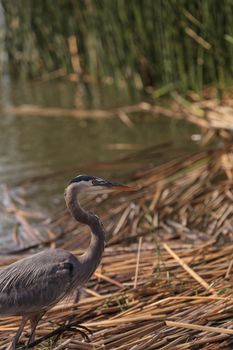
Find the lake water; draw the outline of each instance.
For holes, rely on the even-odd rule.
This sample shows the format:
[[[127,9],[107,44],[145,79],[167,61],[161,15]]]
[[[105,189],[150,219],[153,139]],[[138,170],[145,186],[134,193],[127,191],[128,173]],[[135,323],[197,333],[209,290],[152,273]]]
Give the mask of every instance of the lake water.
[[[0,184],[5,184],[10,188],[23,188],[23,194],[28,202],[28,205],[46,212],[53,213],[63,206],[63,190],[68,180],[79,173],[86,173],[90,172],[90,164],[105,161],[112,161],[132,152],[129,148],[139,149],[170,142],[172,147],[167,147],[165,152],[148,161],[158,164],[167,159],[173,158],[181,152],[191,152],[199,147],[191,139],[191,135],[198,132],[197,128],[184,122],[161,118],[153,118],[149,116],[138,116],[132,120],[135,125],[131,128],[127,127],[120,119],[116,118],[99,120],[82,120],[66,117],[18,116],[11,114],[1,113],[0,122]],[[79,108],[108,108],[123,105],[132,104],[139,101],[138,95],[133,97],[124,92],[120,93],[111,88],[101,90],[97,88],[90,90],[71,82],[53,82],[13,83],[6,76],[2,81],[0,87],[0,107],[12,106],[24,104],[37,105],[46,107]],[[110,175],[116,179],[122,178],[123,171],[120,167],[106,170],[102,168],[92,167],[91,173],[100,176],[106,176]],[[11,228],[13,221],[0,212],[0,236],[6,235]],[[0,204],[3,198],[1,190],[0,195]]]

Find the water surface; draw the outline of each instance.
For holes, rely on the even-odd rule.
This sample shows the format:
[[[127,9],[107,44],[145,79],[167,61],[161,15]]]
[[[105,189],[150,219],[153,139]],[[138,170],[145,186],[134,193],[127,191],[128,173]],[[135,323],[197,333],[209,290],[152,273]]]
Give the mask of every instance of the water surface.
[[[92,162],[112,161],[125,155],[131,151],[126,148],[134,147],[138,149],[169,142],[173,145],[162,154],[160,152],[153,160],[153,164],[158,164],[174,157],[181,152],[191,152],[198,147],[191,139],[192,134],[198,132],[196,127],[179,121],[163,118],[154,118],[139,115],[133,119],[134,127],[130,128],[117,118],[98,120],[82,120],[66,117],[20,116],[2,113],[0,119],[0,184],[5,184],[10,188],[24,188],[24,193],[29,205],[50,213],[55,212],[63,205],[63,193],[64,187],[70,178],[81,172],[88,172],[89,166]],[[91,92],[84,87],[70,82],[18,83],[12,83],[6,76],[1,85],[1,97],[0,102],[2,107],[23,104],[38,105],[46,107],[79,108],[109,108],[138,102],[138,96],[129,96],[125,93],[117,93],[112,89],[101,90],[92,88]],[[122,177],[122,168],[115,168],[111,171],[97,168],[91,172],[100,176],[108,176],[110,172],[113,177],[118,178]],[[4,215],[1,215],[0,236],[10,229],[13,222]],[[0,203],[4,199],[0,191]]]

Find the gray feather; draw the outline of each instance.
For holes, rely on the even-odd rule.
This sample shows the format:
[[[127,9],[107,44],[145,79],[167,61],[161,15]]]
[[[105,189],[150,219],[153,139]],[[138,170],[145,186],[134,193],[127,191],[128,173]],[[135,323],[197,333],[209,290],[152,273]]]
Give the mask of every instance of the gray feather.
[[[28,311],[33,311],[51,306],[56,303],[69,293],[73,286],[74,281],[78,276],[77,272],[80,268],[80,263],[77,258],[67,251],[59,249],[54,250],[46,250],[42,252],[26,258],[14,263],[7,267],[0,270],[0,314],[4,315],[21,314],[24,309],[29,307]],[[77,274],[73,274],[75,270]]]

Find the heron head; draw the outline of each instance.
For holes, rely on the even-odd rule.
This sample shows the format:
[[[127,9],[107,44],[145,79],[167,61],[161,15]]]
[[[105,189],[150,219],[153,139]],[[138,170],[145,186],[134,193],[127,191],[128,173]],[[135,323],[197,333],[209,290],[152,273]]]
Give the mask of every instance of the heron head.
[[[103,179],[94,176],[84,175],[79,175],[77,176],[71,180],[69,185],[73,184],[77,184],[75,185],[78,186],[79,191],[87,189],[100,190],[109,190],[114,191],[112,190],[125,191],[135,191],[137,187],[131,186],[129,186],[124,184]]]

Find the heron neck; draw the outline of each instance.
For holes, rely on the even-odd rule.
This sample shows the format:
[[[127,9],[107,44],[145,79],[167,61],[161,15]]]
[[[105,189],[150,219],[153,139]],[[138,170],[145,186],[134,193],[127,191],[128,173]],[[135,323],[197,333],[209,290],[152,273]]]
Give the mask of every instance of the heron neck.
[[[78,258],[83,265],[83,270],[85,270],[85,280],[84,282],[88,280],[94,272],[99,264],[104,250],[105,244],[105,235],[104,228],[99,218],[94,214],[90,212],[84,210],[80,205],[78,198],[79,191],[76,187],[72,187],[67,189],[65,198],[67,206],[70,211],[72,216],[78,221],[89,226],[91,230],[91,240],[89,246],[85,252]]]
[[[79,259],[82,263],[87,274],[86,279],[85,277],[85,282],[88,280],[95,271],[99,264],[101,260],[105,246],[105,235],[103,226],[100,220],[96,215],[95,218],[90,226],[91,230],[91,240],[89,246],[85,252],[81,255]]]

